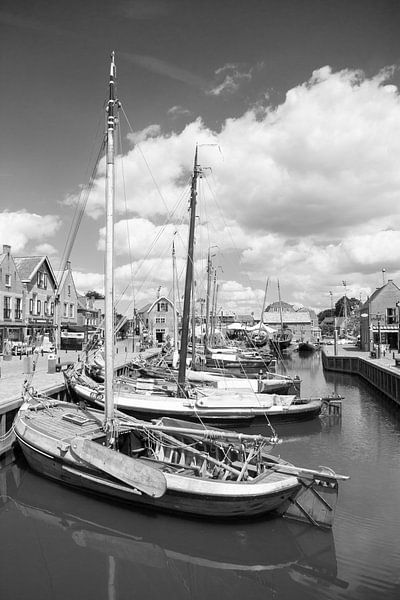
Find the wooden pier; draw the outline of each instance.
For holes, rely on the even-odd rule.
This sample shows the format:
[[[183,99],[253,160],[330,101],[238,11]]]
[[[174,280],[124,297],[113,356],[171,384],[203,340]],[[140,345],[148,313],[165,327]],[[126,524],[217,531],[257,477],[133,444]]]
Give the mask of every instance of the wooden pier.
[[[397,353],[389,352],[380,358],[372,358],[369,353],[360,351],[352,347],[339,347],[335,355],[333,346],[325,346],[322,350],[322,358],[323,368],[328,371],[353,374],[359,376],[398,405],[400,405],[400,358]]]

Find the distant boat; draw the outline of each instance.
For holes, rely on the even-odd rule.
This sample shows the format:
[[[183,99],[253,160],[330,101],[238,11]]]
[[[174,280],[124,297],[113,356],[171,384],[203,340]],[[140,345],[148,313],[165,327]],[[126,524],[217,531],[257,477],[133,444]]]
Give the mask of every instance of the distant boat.
[[[319,349],[321,345],[317,342],[305,340],[298,342],[298,351],[301,352],[313,352]]]
[[[280,329],[270,337],[270,345],[272,350],[280,357],[281,352],[289,348],[291,344],[293,336],[293,332],[283,323],[282,304],[279,279],[277,283],[278,291],[279,303],[280,325]]]

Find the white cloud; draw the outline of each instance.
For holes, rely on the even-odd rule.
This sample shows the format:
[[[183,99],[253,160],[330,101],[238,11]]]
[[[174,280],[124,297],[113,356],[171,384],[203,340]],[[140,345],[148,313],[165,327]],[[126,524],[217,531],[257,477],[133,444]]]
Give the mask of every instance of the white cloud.
[[[45,243],[37,245],[34,251],[36,253],[40,255],[54,256],[58,253],[57,252],[56,248],[52,245],[47,243]]]
[[[190,115],[190,111],[187,109],[179,105],[175,105],[175,106],[170,107],[167,112],[168,115],[173,117],[182,116],[186,116]]]
[[[5,211],[0,212],[0,239],[6,244],[11,245],[11,253],[16,254],[26,250],[30,242],[42,241],[48,237],[53,237],[61,227],[61,221],[57,216],[51,215],[40,215],[22,210],[17,212]]]
[[[138,134],[141,147],[130,150],[124,158],[125,195],[117,185],[117,215],[131,220],[132,238],[131,247],[136,260],[147,258],[147,250],[166,222],[164,250],[153,250],[148,258],[161,267],[174,230],[182,220],[187,223],[188,185],[192,168],[195,144],[199,143],[200,165],[213,168],[205,171],[198,203],[197,251],[216,244],[222,261],[235,256],[234,267],[225,266],[221,279],[236,280],[238,288],[231,297],[240,302],[241,295],[246,293],[250,304],[250,289],[254,288],[259,298],[266,275],[280,279],[285,300],[318,307],[329,306],[329,290],[342,295],[341,282],[346,277],[353,295],[375,288],[377,275],[383,265],[395,280],[400,271],[400,217],[399,206],[400,172],[397,164],[400,153],[400,102],[397,88],[388,82],[392,70],[387,69],[368,79],[358,71],[345,70],[335,73],[327,66],[313,73],[308,81],[288,91],[284,103],[274,108],[256,106],[238,118],[227,119],[219,132],[212,131],[199,119],[187,125],[183,131],[166,135],[153,126]],[[89,209],[94,218],[102,214],[104,201],[104,173],[100,172],[89,201]],[[117,252],[122,257],[127,256],[126,222],[117,224]],[[218,144],[222,150],[222,158],[216,148],[201,144]],[[226,282],[221,282],[222,290],[228,290]],[[122,158],[117,158],[117,175]]]
[[[226,65],[216,70],[215,74],[219,82],[211,88],[207,90],[207,94],[215,96],[219,96],[225,94],[232,94],[236,92],[243,82],[250,81],[252,76],[251,70],[244,72],[239,70],[238,66],[231,64],[226,64]]]
[[[85,272],[74,270],[73,273],[74,282],[77,289],[80,294],[84,294],[90,290],[94,290],[104,295],[104,274],[100,273],[95,273]]]

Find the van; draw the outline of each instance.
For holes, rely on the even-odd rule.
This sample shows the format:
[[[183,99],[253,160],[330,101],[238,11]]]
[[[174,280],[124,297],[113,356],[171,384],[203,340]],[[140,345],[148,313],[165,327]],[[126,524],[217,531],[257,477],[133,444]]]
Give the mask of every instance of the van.
[[[51,342],[49,336],[43,336],[42,342],[37,346],[36,346],[35,350],[42,353],[54,353],[55,349],[53,342]]]

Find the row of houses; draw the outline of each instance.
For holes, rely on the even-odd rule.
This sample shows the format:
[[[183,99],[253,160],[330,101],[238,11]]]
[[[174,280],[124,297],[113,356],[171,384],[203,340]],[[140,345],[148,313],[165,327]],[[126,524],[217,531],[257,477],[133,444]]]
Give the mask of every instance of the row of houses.
[[[296,311],[292,305],[282,302],[269,305],[263,315],[263,324],[278,330],[282,325],[292,330],[294,341],[309,340],[313,339],[317,340],[321,338],[321,331],[318,325],[318,318],[314,310],[302,308]],[[136,333],[144,337],[153,345],[161,344],[174,337],[174,305],[166,296],[161,296],[153,302],[147,304],[136,311]],[[235,322],[251,327],[260,322],[251,314],[237,314],[233,312],[220,311],[215,320],[215,326],[223,331]],[[201,317],[197,316],[197,325],[200,325]]]
[[[104,314],[104,302],[78,294],[73,279],[70,262],[62,273],[54,271],[47,256],[14,256],[11,252],[11,246],[4,244],[0,256],[0,351],[2,351],[5,340],[32,343],[40,336],[46,335],[59,346],[59,337],[63,331],[77,331],[86,332],[94,330],[100,325]]]

